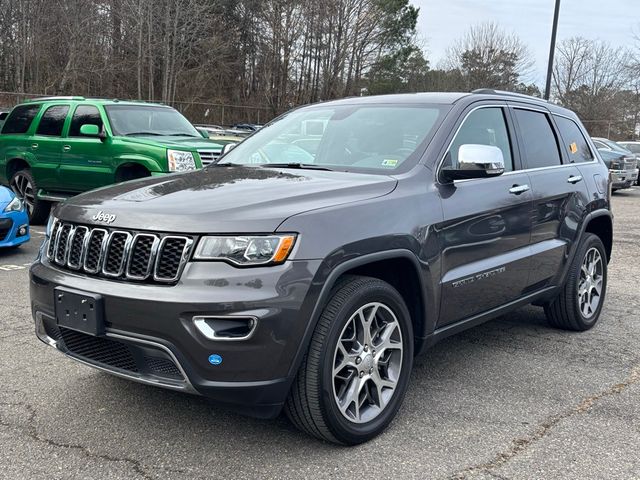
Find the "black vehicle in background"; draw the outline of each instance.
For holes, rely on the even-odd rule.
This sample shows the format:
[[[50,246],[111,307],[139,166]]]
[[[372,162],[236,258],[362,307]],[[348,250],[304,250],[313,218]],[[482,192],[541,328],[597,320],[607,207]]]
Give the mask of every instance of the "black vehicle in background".
[[[4,123],[10,112],[9,110],[0,110],[0,130],[1,130]]]
[[[31,268],[31,305],[39,339],[77,361],[134,381],[207,396],[255,416],[274,417],[284,409],[294,425],[323,440],[354,445],[378,435],[393,420],[407,391],[414,357],[442,339],[527,304],[541,305],[553,327],[582,332],[597,324],[605,299],[613,236],[607,169],[574,113],[532,97],[486,90],[470,93],[435,93],[353,98],[295,109],[248,138],[204,170],[123,183],[73,197],[54,211],[40,255]],[[312,140],[314,149],[299,146]]]

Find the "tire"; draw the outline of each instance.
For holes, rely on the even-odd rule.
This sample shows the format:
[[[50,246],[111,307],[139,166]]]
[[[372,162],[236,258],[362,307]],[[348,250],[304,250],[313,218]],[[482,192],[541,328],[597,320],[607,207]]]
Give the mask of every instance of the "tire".
[[[545,306],[545,313],[550,324],[557,328],[574,331],[584,331],[590,329],[597,323],[606,297],[607,279],[607,257],[603,243],[598,236],[589,233],[584,235],[571,265],[566,282],[558,296],[551,302]],[[582,296],[580,291],[585,292]],[[598,292],[598,283],[600,287]]]
[[[38,188],[30,169],[23,169],[14,173],[10,180],[10,185],[15,194],[25,202],[29,218],[31,224],[42,224],[47,221],[51,207],[51,203],[37,198]]]
[[[294,425],[316,438],[333,443],[353,445],[365,442],[380,434],[394,418],[402,402],[407,389],[413,362],[413,330],[410,315],[400,294],[390,285],[378,279],[358,276],[349,276],[341,279],[333,290],[314,331],[309,349],[296,376],[285,407],[285,412]],[[363,318],[368,319],[372,313],[375,321],[367,322],[371,337],[365,337]],[[348,386],[362,388],[356,402]],[[385,333],[386,341],[379,336],[380,332]],[[334,378],[334,365],[342,365],[336,370]]]

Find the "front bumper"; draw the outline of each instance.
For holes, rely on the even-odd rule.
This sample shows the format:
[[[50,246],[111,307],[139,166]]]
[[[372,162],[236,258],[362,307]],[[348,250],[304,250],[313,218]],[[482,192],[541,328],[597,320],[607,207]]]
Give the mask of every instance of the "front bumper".
[[[287,396],[295,371],[292,366],[309,320],[305,305],[314,303],[309,293],[312,280],[319,266],[320,261],[296,261],[273,267],[239,269],[220,262],[189,262],[176,286],[138,284],[90,277],[62,270],[40,259],[30,269],[31,304],[38,337],[68,356],[89,365],[138,382],[202,395],[230,405],[244,413],[261,417],[272,417],[278,414]],[[97,337],[67,331],[56,326],[54,307],[54,290],[58,285],[101,295],[104,303],[105,336]],[[204,316],[251,316],[257,319],[255,331],[247,340],[231,341],[207,339],[195,326],[193,317]],[[116,348],[129,351],[133,360],[122,365],[93,353]],[[208,359],[213,353],[224,359],[220,365],[212,365]],[[158,371],[154,366],[157,359],[167,365]],[[154,359],[151,367],[148,358]]]
[[[633,184],[637,180],[638,176],[637,170],[630,171],[624,170],[610,170],[610,175],[613,189],[619,189],[630,188]]]
[[[0,248],[5,247],[13,247],[28,242],[30,239],[30,231],[29,227],[28,216],[25,211],[4,213],[3,214],[0,209]],[[18,233],[21,227],[26,229],[26,234],[22,235]]]

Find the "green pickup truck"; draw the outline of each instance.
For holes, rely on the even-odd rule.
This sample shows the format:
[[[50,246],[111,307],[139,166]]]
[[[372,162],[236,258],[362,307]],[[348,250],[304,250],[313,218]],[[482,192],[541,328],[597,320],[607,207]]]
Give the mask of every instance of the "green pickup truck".
[[[25,202],[32,222],[39,223],[46,220],[52,202],[60,201],[79,193],[114,183],[143,177],[197,169],[216,160],[222,152],[223,143],[207,139],[183,116],[173,108],[159,104],[78,97],[51,97],[31,100],[15,107],[7,117],[0,133],[0,184],[9,185]]]

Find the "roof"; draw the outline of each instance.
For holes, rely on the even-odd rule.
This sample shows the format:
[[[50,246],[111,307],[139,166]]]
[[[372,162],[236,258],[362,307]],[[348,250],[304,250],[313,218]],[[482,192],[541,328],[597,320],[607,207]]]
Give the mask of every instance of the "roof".
[[[48,97],[39,97],[26,100],[22,103],[32,103],[65,102],[89,102],[94,104],[111,105],[137,105],[158,106],[162,106],[166,107],[167,105],[161,103],[157,103],[134,100],[124,100],[90,97],[76,96],[52,96]]]

